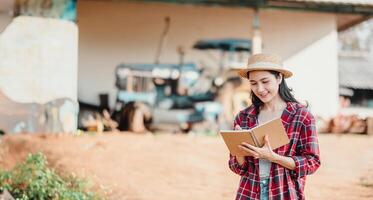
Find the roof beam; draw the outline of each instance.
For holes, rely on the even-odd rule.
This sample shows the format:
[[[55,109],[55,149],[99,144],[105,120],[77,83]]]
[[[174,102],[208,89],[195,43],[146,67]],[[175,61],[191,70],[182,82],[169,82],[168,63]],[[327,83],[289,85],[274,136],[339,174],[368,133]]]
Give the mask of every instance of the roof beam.
[[[245,7],[266,8],[284,9],[295,10],[311,11],[320,12],[339,13],[354,14],[373,15],[373,3],[372,5],[352,3],[342,3],[331,1],[319,1],[285,0],[140,0],[146,2],[162,2],[167,3],[190,4],[200,5],[217,6]],[[131,0],[135,2],[139,2],[139,0]]]
[[[338,3],[330,1],[331,2],[303,1],[297,1],[275,0],[266,0],[265,6],[263,7],[271,8],[282,9],[303,10],[319,12],[339,13],[350,14],[354,14],[373,15],[373,5],[367,5],[348,3]]]

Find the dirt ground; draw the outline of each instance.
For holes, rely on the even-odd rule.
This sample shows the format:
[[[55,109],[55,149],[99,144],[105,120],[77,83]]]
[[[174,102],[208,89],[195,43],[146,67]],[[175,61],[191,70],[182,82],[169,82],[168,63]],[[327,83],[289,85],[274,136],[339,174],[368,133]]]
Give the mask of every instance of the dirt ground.
[[[4,136],[0,138],[0,167],[9,169],[17,162],[24,159],[29,152],[43,151],[47,156],[50,164],[57,169],[74,173],[92,180],[104,191],[108,193],[110,199],[145,199],[191,199],[195,200],[204,199],[233,199],[238,185],[239,177],[230,171],[227,164],[228,152],[221,138],[215,137],[176,134],[138,135],[125,133],[127,134],[102,134],[81,136],[61,135],[22,135]],[[343,135],[320,134],[319,139],[321,150],[322,167],[315,174],[308,177],[306,187],[306,199],[325,200],[334,199],[347,200],[360,199],[358,200],[373,199],[373,136],[347,134]]]

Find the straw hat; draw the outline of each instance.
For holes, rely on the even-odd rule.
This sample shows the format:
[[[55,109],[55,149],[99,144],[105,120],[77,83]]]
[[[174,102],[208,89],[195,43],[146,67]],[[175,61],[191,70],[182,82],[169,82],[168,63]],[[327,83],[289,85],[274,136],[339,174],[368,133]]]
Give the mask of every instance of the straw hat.
[[[241,77],[245,78],[249,78],[247,76],[247,72],[251,71],[264,70],[270,70],[279,72],[283,74],[284,78],[288,78],[292,76],[293,75],[291,71],[284,69],[282,62],[282,60],[280,56],[274,54],[270,54],[260,53],[262,54],[257,54],[253,55],[249,58],[247,66],[243,69],[239,70],[238,73]]]

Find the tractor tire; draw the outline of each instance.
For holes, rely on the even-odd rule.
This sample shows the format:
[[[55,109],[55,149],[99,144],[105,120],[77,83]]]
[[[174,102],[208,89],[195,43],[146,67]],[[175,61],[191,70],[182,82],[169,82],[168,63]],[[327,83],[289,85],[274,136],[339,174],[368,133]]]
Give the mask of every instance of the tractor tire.
[[[119,121],[119,130],[124,131],[130,131],[136,133],[143,133],[148,131],[149,130],[149,126],[151,122],[152,116],[150,110],[146,104],[139,102],[130,102],[126,104],[125,104],[122,110]]]

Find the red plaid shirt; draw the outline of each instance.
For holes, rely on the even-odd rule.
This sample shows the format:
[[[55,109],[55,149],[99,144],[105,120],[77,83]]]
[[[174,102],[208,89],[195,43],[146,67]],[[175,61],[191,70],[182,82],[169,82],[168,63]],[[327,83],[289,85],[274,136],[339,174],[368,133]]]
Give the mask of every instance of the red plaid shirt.
[[[269,199],[276,200],[292,200],[305,199],[304,191],[306,176],[315,172],[320,167],[320,159],[319,148],[315,124],[315,120],[312,114],[303,106],[297,103],[288,102],[286,108],[281,116],[283,124],[290,140],[290,143],[286,145],[273,150],[277,154],[293,158],[296,166],[295,170],[290,170],[276,163],[272,163],[269,181]],[[244,165],[240,166],[234,156],[230,156],[229,163],[230,169],[235,173],[241,176],[241,178],[236,198],[238,200],[248,199],[252,200],[256,199],[260,199],[260,183],[258,159],[251,157],[245,157]],[[234,126],[238,125],[244,129],[250,129],[254,127],[258,124],[257,115],[258,117],[258,109],[253,105],[241,111],[236,117],[234,122]]]

